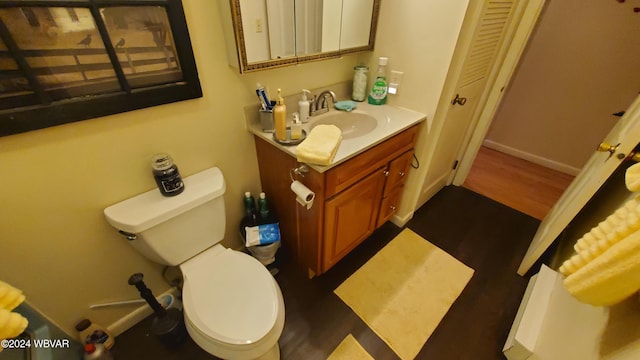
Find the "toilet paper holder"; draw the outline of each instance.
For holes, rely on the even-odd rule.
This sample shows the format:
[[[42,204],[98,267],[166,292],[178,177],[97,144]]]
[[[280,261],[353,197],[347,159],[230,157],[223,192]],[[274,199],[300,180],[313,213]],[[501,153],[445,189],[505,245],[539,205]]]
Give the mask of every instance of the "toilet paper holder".
[[[295,181],[294,176],[294,174],[299,175],[303,177],[305,176],[305,174],[309,172],[309,168],[306,164],[302,164],[297,167],[290,170],[290,178],[292,182]]]

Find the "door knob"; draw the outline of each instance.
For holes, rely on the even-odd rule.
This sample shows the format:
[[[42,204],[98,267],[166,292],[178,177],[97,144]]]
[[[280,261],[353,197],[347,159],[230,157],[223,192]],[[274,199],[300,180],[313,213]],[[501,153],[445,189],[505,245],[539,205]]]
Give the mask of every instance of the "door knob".
[[[612,145],[608,143],[604,142],[601,142],[597,148],[598,153],[599,152],[608,152],[609,154],[607,158],[608,159],[612,157],[614,155],[618,148],[621,144],[619,143],[615,145]]]
[[[460,97],[459,94],[456,94],[455,98],[452,101],[452,105],[454,105],[458,104],[462,106],[466,103],[467,99],[468,98],[463,97]]]

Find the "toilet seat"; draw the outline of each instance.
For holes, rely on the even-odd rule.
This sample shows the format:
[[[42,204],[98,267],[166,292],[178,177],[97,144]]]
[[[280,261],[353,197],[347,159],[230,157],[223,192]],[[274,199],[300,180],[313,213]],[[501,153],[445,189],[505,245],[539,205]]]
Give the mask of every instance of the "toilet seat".
[[[278,316],[279,298],[279,290],[272,276],[264,266],[255,259],[246,254],[216,245],[180,265],[184,277],[183,300],[185,315],[200,333],[214,340],[231,345],[250,345],[259,341],[273,329]]]

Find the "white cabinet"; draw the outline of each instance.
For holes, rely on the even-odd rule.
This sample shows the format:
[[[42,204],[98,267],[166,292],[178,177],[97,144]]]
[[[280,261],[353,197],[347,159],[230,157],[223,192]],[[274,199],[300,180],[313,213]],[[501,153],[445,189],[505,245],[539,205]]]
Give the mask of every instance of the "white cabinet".
[[[538,273],[531,278],[503,350],[508,360],[568,360],[572,359],[589,360],[599,360],[599,351],[600,337],[608,319],[608,308],[596,307],[581,303],[569,294],[564,287],[562,276],[551,269],[543,265]]]

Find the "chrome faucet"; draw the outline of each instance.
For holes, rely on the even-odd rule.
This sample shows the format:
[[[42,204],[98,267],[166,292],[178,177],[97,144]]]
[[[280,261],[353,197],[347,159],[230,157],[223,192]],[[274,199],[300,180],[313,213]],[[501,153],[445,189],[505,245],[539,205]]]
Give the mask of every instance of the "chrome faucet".
[[[334,92],[330,90],[327,90],[320,93],[315,100],[315,104],[312,103],[310,107],[310,117],[319,114],[324,113],[329,111],[329,105],[327,99],[329,96],[335,105],[337,101],[336,96]]]

